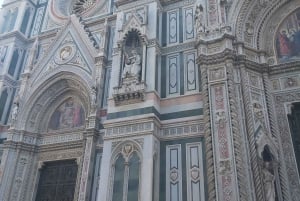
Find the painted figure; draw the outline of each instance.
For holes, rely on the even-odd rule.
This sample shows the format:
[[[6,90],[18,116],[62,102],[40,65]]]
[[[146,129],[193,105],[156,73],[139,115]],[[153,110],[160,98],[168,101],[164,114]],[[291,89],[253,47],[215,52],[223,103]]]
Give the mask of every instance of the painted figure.
[[[281,57],[286,58],[290,57],[291,53],[290,46],[290,42],[288,36],[287,38],[287,34],[285,30],[284,30],[280,33],[279,34],[278,38],[279,46],[279,52]]]
[[[67,129],[79,127],[83,125],[85,120],[84,115],[84,111],[81,105],[75,101],[71,98],[66,101],[57,109],[55,111],[52,115],[49,124],[49,128],[52,130]]]
[[[300,20],[300,10],[298,10],[285,19],[279,28],[276,37],[276,45],[277,55],[279,62],[286,62],[291,61],[300,60],[300,24],[296,22]]]

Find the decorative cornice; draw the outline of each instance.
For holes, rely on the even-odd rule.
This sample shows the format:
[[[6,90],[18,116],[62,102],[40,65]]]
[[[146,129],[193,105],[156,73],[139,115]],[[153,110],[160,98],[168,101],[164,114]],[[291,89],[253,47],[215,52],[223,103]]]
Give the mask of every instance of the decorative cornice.
[[[188,50],[195,49],[195,41],[191,41],[193,42],[189,42],[185,43],[172,46],[164,47],[161,48],[161,54],[164,55],[172,53],[174,53]]]
[[[125,105],[140,102],[144,101],[145,94],[147,85],[143,82],[137,82],[130,80],[127,83],[127,79],[131,79],[129,78],[125,78],[123,82],[125,82],[120,86],[112,88],[114,89],[113,94],[112,94],[116,105]]]
[[[224,62],[228,59],[235,60],[236,56],[236,52],[230,49],[225,49],[225,50],[220,53],[219,53],[212,55],[208,55],[200,54],[197,59],[197,63],[201,65],[220,64],[218,63]]]
[[[17,39],[23,42],[28,42],[28,39],[19,31],[14,31],[10,32],[4,33],[0,35],[0,40],[3,41],[7,39],[15,37]]]
[[[269,71],[270,75],[276,75],[290,73],[297,71],[300,71],[300,61],[297,61],[293,62],[287,63],[275,65],[274,66],[270,66]]]

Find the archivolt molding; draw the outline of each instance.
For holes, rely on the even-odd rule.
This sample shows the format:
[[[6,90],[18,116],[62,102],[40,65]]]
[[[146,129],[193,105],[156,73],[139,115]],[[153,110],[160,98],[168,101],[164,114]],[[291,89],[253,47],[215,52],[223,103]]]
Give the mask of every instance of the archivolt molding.
[[[20,112],[19,116],[23,117],[17,124],[17,128],[31,130],[29,131],[34,131],[38,130],[38,124],[44,118],[47,111],[50,105],[56,101],[58,97],[63,95],[67,96],[68,94],[74,97],[78,97],[81,101],[85,110],[88,115],[91,109],[89,104],[91,99],[90,95],[92,90],[90,86],[79,77],[71,73],[63,72],[50,78],[42,85],[36,88],[29,94],[27,98],[20,101]]]
[[[31,84],[30,82],[30,87],[33,87],[31,91],[34,91],[44,83],[45,83],[53,78],[61,75],[61,76],[70,78],[71,79],[76,79],[76,77],[80,77],[87,85],[88,86],[92,86],[93,84],[92,77],[86,72],[83,69],[74,67],[75,66],[67,65],[63,65],[59,67],[51,70],[47,73],[35,80],[32,80]]]
[[[254,2],[250,0],[245,0],[242,4],[242,6],[237,6],[232,9],[236,9],[236,13],[239,13],[232,20],[235,24],[234,24],[236,36],[238,41],[244,41],[246,46],[259,49],[264,50],[261,45],[262,41],[260,40],[264,40],[267,38],[273,38],[269,35],[262,39],[261,34],[262,30],[269,30],[265,28],[266,24],[269,24],[269,18],[275,17],[274,13],[278,14],[278,9],[286,12],[283,5],[287,3],[292,4],[295,8],[295,3],[299,3],[295,0],[291,1],[289,0],[285,0],[281,1],[277,0],[257,0]]]
[[[265,50],[269,57],[268,63],[272,65],[278,63],[276,62],[275,47],[275,41],[276,33],[278,28],[282,22],[284,20],[292,13],[297,9],[300,7],[300,1],[297,1],[293,0],[295,1],[290,1],[286,4],[277,9],[269,18],[266,22],[266,23],[261,24],[260,32],[258,33],[257,38],[257,45],[258,45],[260,49]]]

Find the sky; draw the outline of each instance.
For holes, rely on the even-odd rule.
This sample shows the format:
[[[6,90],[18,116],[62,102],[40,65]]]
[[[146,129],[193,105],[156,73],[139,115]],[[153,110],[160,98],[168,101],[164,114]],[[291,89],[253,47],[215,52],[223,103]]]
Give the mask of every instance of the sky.
[[[0,9],[2,6],[3,0],[0,0]]]

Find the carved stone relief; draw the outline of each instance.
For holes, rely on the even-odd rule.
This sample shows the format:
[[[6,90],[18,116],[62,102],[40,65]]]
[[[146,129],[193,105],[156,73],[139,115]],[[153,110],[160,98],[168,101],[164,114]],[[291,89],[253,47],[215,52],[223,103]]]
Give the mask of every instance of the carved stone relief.
[[[79,149],[75,150],[66,150],[62,152],[63,151],[49,152],[39,153],[38,156],[38,161],[53,161],[57,160],[72,159],[76,159],[82,157],[83,153],[83,151],[82,149]]]
[[[213,131],[216,138],[214,142],[214,148],[218,149],[216,159],[217,160],[216,164],[218,172],[217,175],[217,180],[219,187],[220,191],[218,194],[219,199],[230,200],[235,199],[236,193],[235,187],[234,175],[233,171],[230,171],[233,165],[232,156],[232,151],[229,138],[229,122],[227,118],[228,114],[227,113],[227,109],[225,95],[225,84],[220,84],[218,85],[213,85],[210,90],[211,90],[211,99],[213,100],[212,104],[213,110],[213,117],[214,121],[213,126]]]

